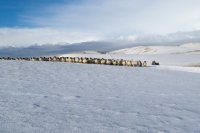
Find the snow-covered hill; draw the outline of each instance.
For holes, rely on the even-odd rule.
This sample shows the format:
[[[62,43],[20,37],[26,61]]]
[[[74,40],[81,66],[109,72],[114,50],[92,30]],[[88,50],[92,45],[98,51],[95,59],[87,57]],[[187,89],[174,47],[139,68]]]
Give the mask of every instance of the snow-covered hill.
[[[195,54],[200,55],[200,43],[191,43],[187,44],[171,46],[141,46],[129,48],[123,49],[118,50],[110,52],[112,54]]]

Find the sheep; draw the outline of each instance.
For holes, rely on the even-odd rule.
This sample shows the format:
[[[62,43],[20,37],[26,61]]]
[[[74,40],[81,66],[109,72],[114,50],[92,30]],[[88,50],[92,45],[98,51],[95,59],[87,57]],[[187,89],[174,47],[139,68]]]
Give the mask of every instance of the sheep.
[[[78,63],[79,61],[79,57],[75,57],[75,63]]]
[[[113,58],[112,63],[113,65],[117,65],[117,60],[114,60]]]
[[[19,57],[19,60],[22,61],[24,59],[21,57]]]
[[[142,66],[142,62],[140,61],[141,60],[137,61],[137,66],[141,67]]]
[[[95,64],[100,64],[100,60],[97,58],[94,60]]]
[[[106,65],[111,65],[112,63],[113,62],[109,59],[106,60]]]
[[[120,66],[122,65],[122,59],[120,60],[121,59],[117,59],[117,65]]]
[[[123,60],[122,63],[123,66],[126,66],[126,60]]]
[[[90,57],[88,60],[88,63],[95,63],[93,58]]]
[[[68,60],[68,62],[72,62],[72,57],[69,57]]]
[[[126,60],[126,66],[131,66],[132,64],[130,60]]]
[[[10,60],[15,60],[15,58],[10,58]]]
[[[66,57],[66,62],[69,62],[69,57]]]
[[[73,57],[69,57],[68,61],[69,59],[69,62],[74,63],[74,58]]]
[[[53,59],[54,58],[51,57],[47,58],[47,61],[52,61]]]
[[[74,63],[75,59],[76,58],[72,57],[72,63]]]
[[[66,62],[66,59],[63,57],[61,57],[60,60],[62,62]]]
[[[102,58],[100,62],[101,64],[105,64],[106,62],[106,60]]]
[[[53,58],[54,63],[56,60],[57,62],[57,57],[55,55]]]
[[[61,62],[61,58],[59,57],[57,57],[57,61],[60,62]]]
[[[38,61],[43,61],[43,59],[44,58],[40,57],[39,56]]]
[[[133,61],[133,59],[131,62],[132,66],[137,66],[137,61]]]
[[[19,56],[18,60],[22,61],[22,58],[20,57]]]
[[[128,66],[136,66],[140,67],[144,66],[145,67],[147,66],[147,62],[145,61],[142,63],[140,60],[136,61],[131,60],[115,59],[117,60],[113,59],[108,59],[100,58],[102,59],[94,58],[86,58],[86,57],[84,58],[80,57],[82,58],[76,57],[60,57],[60,58],[55,56],[53,57],[41,57],[37,58],[33,57],[29,58],[24,58],[20,57],[15,59],[16,58],[6,57],[8,58],[2,57],[1,56],[0,60],[18,60],[25,61],[23,60],[30,61],[53,61],[70,62],[87,63],[101,64],[112,65],[117,65],[121,66],[119,65]],[[153,60],[152,65],[159,65],[159,63],[158,63],[154,61]]]
[[[85,65],[88,61],[88,58],[85,57],[83,60],[83,62]]]
[[[83,63],[83,58],[81,58],[83,57],[79,58],[78,62],[81,63]]]
[[[37,60],[34,56],[32,59],[32,61],[36,61]]]
[[[29,58],[27,57],[23,59],[26,61],[29,61]]]
[[[43,57],[43,61],[48,61],[48,58],[47,57]]]
[[[54,55],[53,60],[54,62],[59,61],[60,61],[60,58],[55,56]]]
[[[147,62],[145,60],[143,63],[144,68],[145,67],[147,66]]]
[[[24,61],[26,59],[24,58],[20,58],[21,61]]]
[[[159,65],[159,63],[154,60],[153,62],[152,60],[152,65]]]
[[[39,61],[39,58],[35,58],[35,61]]]

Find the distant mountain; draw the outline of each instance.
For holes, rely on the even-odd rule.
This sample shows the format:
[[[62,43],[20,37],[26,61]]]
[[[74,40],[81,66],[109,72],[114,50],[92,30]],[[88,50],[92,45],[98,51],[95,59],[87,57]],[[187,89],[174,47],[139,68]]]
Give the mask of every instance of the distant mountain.
[[[65,54],[73,52],[93,51],[97,51],[106,52],[119,49],[122,48],[127,47],[132,44],[130,44],[128,43],[123,45],[119,45],[119,43],[109,42],[102,42],[98,41],[100,42],[87,42],[71,44],[58,44],[52,45],[54,44],[37,45],[37,44],[29,46],[30,47],[1,47],[0,52],[0,57],[31,57],[48,56],[52,56],[56,55]]]

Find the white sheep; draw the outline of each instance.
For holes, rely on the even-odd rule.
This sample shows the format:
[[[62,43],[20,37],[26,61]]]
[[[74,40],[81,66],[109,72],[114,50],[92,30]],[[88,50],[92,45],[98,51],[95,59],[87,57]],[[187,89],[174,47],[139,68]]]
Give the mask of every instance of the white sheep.
[[[137,66],[137,61],[135,61],[131,60],[132,67],[133,66]]]
[[[105,64],[106,62],[106,60],[102,58],[100,62],[101,64]]]
[[[126,60],[126,66],[132,66],[132,64],[130,60]]]
[[[75,57],[75,63],[79,63],[79,57]]]
[[[112,63],[113,65],[117,65],[117,60],[114,60],[113,58]]]
[[[79,63],[83,63],[83,58],[81,58],[83,57],[79,58]]]
[[[83,61],[84,65],[85,64],[88,62],[88,58],[84,58]]]
[[[125,66],[126,66],[126,60],[122,60],[122,65]]]
[[[100,60],[97,58],[94,60],[95,64],[100,64]]]
[[[147,66],[147,62],[145,60],[143,63],[144,68],[145,67]]]
[[[66,61],[65,57],[61,57],[60,60],[62,62],[66,62]]]
[[[113,62],[109,59],[106,60],[106,65],[111,65],[112,63]]]

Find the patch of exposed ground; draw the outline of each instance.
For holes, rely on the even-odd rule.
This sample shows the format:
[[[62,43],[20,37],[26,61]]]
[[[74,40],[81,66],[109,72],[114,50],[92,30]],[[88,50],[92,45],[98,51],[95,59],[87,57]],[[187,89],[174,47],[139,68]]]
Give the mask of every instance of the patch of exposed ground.
[[[200,50],[193,50],[195,51],[190,51],[182,52],[170,53],[173,54],[184,54],[196,52],[200,52]]]
[[[200,67],[200,63],[191,63],[193,64],[186,65],[186,67]]]
[[[145,47],[144,52],[145,53],[151,51],[152,49],[148,47]]]

